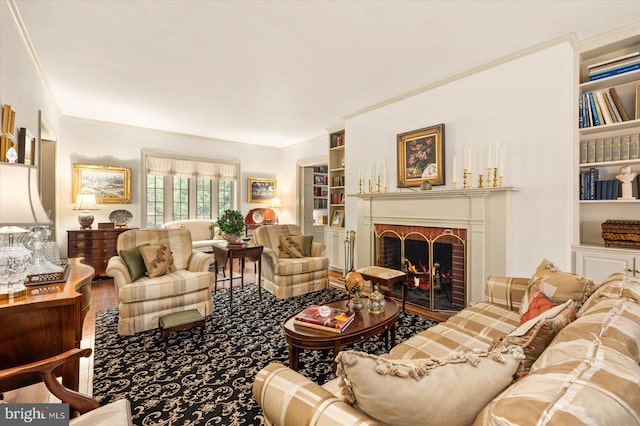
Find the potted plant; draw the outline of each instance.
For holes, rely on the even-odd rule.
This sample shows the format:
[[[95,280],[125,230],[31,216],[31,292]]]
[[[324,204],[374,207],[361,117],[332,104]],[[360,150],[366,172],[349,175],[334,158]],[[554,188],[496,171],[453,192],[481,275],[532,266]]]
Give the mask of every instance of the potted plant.
[[[238,241],[245,229],[245,222],[244,217],[238,210],[225,210],[222,216],[218,219],[217,224],[223,234],[223,237],[228,241]]]

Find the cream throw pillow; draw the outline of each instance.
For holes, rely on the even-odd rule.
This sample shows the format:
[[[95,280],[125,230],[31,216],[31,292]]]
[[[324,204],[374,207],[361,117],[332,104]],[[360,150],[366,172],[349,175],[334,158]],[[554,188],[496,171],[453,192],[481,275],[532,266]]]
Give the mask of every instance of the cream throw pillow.
[[[173,257],[171,251],[167,245],[142,245],[140,249],[146,268],[148,277],[155,277],[163,275],[173,272],[176,270]]]
[[[375,419],[390,425],[414,425],[426,422],[430,425],[462,426],[471,424],[483,407],[510,384],[521,355],[516,347],[514,353],[460,352],[451,354],[447,359],[432,358],[409,360],[387,360],[378,356],[355,351],[341,351],[337,357],[337,374],[340,379],[344,399]]]
[[[304,257],[303,250],[303,236],[280,236],[279,241],[279,257],[284,258],[300,258]]]

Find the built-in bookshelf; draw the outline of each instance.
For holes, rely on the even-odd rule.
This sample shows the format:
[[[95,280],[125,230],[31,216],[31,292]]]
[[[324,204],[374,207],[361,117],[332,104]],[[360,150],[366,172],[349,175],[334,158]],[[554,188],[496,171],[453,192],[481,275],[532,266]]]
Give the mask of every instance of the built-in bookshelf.
[[[616,178],[622,167],[630,166],[631,173],[640,173],[640,112],[638,108],[640,83],[640,25],[625,32],[586,41],[579,46],[579,65],[578,116],[577,129],[579,145],[576,150],[577,197],[577,218],[574,249],[574,260],[575,272],[588,276],[592,279],[601,278],[611,272],[630,272],[636,269],[634,263],[640,252],[637,248],[607,247],[602,236],[602,223],[609,219],[640,220],[640,195],[638,177],[633,183],[633,194],[637,199],[621,199],[621,185]],[[629,255],[627,260],[621,262],[620,251]]]
[[[322,164],[322,166],[313,166],[313,197],[314,219],[316,216],[316,212],[319,216],[323,212],[325,216],[328,208],[328,181],[329,177],[328,172],[328,166]]]
[[[330,226],[335,227],[344,227],[345,185],[345,132],[343,130],[330,134],[329,143],[329,216]]]

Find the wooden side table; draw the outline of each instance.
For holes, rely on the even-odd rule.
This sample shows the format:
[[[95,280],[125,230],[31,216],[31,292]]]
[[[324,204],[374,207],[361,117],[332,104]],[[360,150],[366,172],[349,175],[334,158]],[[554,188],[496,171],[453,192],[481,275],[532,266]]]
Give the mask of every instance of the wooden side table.
[[[215,257],[215,268],[216,272],[214,278],[214,294],[217,290],[217,272],[219,264],[228,264],[229,268],[229,278],[230,282],[229,295],[229,301],[230,307],[232,307],[233,281],[233,259],[240,259],[241,281],[241,289],[244,285],[244,269],[245,257],[257,263],[257,282],[259,299],[262,300],[261,291],[261,267],[263,246],[249,243],[243,246],[235,247],[228,247],[225,241],[220,243],[213,243],[213,249]]]
[[[356,272],[360,273],[365,280],[368,280],[379,285],[386,296],[390,296],[395,283],[402,283],[402,310],[405,311],[405,307],[408,288],[407,276],[404,272],[388,268],[376,266],[371,266],[358,269]]]

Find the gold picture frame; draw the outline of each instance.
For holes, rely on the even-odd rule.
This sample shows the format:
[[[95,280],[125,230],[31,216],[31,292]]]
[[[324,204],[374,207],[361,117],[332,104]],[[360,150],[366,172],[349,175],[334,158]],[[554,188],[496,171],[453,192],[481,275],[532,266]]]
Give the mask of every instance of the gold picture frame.
[[[444,123],[432,126],[399,134],[397,136],[398,180],[397,186],[401,188],[406,187],[418,187],[424,182],[428,182],[432,185],[445,185],[444,162]]]
[[[338,210],[334,210],[331,222],[331,226],[334,227],[343,227],[344,221],[344,210],[342,209],[336,209]]]
[[[2,133],[12,138],[14,134],[15,122],[15,111],[11,105],[5,104],[2,110]]]
[[[248,203],[255,203],[270,204],[272,199],[277,196],[277,188],[276,179],[254,178],[248,178]]]
[[[640,119],[640,83],[637,83],[635,87],[635,120]]]
[[[131,204],[131,168],[127,167],[85,164],[73,163],[72,190],[72,202],[75,203],[77,195],[81,193],[89,193],[95,195],[98,204]]]

